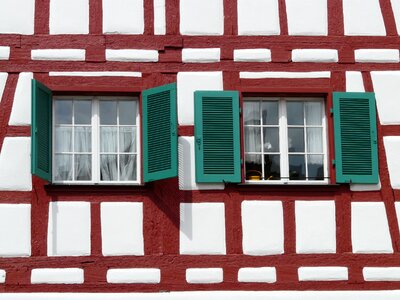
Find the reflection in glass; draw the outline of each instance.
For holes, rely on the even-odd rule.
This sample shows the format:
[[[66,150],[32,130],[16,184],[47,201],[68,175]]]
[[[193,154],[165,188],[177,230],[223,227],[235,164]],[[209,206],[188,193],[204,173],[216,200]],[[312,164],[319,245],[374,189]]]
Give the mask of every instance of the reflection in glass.
[[[288,148],[289,152],[304,152],[304,129],[302,128],[288,128]]]
[[[308,178],[311,180],[323,180],[324,178],[324,174],[323,176],[324,171],[323,160],[323,155],[308,155],[307,159],[308,169]]]
[[[91,105],[91,101],[85,101],[81,100],[79,101],[74,101],[74,124],[91,124],[91,116],[92,114],[91,109],[92,111]]]
[[[305,103],[306,120],[306,124],[309,125],[322,125],[322,103],[320,102],[313,102],[309,101]]]
[[[72,101],[68,100],[59,100],[55,101],[55,124],[72,124]]]
[[[289,179],[292,180],[304,180],[306,179],[305,166],[305,155],[289,155]]]
[[[113,153],[117,152],[117,148],[118,146],[117,141],[118,135],[117,137],[118,128],[116,127],[107,127],[103,126],[101,127],[100,128],[100,151],[103,152],[113,152]]]
[[[245,151],[248,152],[260,152],[261,150],[261,128],[259,127],[245,127]]]
[[[79,180],[84,181],[91,180],[92,166],[91,155],[84,154],[82,155],[75,155],[75,180]]]
[[[323,149],[322,144],[323,144],[322,137],[322,128],[307,128],[307,151],[310,153],[322,153]]]
[[[288,125],[303,125],[304,123],[304,112],[303,107],[304,103],[302,102],[291,101],[287,101],[287,121]]]
[[[116,155],[101,155],[100,158],[100,171],[101,181],[117,181],[118,179],[118,156]]]
[[[135,127],[120,127],[120,135],[119,139],[120,145],[120,152],[136,152],[136,131]]]
[[[55,161],[54,172],[55,170],[54,179],[57,181],[68,181],[72,180],[72,155],[64,154],[56,154],[55,157]]]
[[[264,148],[264,152],[279,152],[279,128],[270,128],[266,127],[268,128],[263,128]]]
[[[263,125],[278,125],[279,123],[279,110],[278,101],[263,101],[262,104],[262,115]]]
[[[74,140],[74,148],[75,152],[91,152],[91,127],[87,126],[83,126],[79,127],[75,127]]]
[[[264,172],[265,174],[264,179],[267,180],[279,180],[281,179],[280,170],[280,155],[264,155]]]
[[[120,180],[123,181],[132,181],[136,180],[136,155],[121,155],[119,156],[120,160]]]
[[[260,125],[260,102],[258,101],[245,101],[244,104],[244,124],[247,125]]]
[[[245,157],[245,168],[246,180],[262,180],[262,156],[260,155],[246,154]]]
[[[134,125],[136,124],[137,106],[137,102],[135,101],[119,101],[119,124],[122,125]]]
[[[117,101],[100,101],[100,124],[103,125],[116,125],[117,123]]]
[[[72,152],[72,127],[68,127],[58,126],[55,129],[55,143],[54,141],[55,152]]]

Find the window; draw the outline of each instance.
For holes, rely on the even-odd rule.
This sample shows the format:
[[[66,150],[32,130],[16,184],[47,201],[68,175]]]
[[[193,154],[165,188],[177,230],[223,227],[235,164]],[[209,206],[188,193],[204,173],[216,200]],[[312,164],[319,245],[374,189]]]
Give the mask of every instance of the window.
[[[138,137],[139,127],[138,100],[134,98],[70,97],[62,98],[56,97],[53,102],[53,183],[137,183],[139,177],[139,166],[138,162],[139,148]]]
[[[318,98],[262,98],[244,98],[244,110],[243,119],[244,123],[245,179],[249,182],[256,182],[260,181],[269,182],[327,182],[327,149],[324,99]]]

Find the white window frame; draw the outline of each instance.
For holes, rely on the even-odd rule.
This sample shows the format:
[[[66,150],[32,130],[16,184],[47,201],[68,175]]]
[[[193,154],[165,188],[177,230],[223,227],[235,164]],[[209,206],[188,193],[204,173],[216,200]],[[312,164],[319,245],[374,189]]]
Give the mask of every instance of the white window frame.
[[[284,184],[293,185],[325,185],[329,184],[329,176],[328,159],[329,155],[328,150],[328,136],[326,110],[326,99],[322,97],[293,97],[289,96],[281,97],[243,97],[243,102],[250,101],[278,101],[279,113],[279,145],[281,180],[248,180],[245,178],[245,184],[266,185],[280,185]],[[317,100],[322,102],[322,130],[323,134],[322,141],[324,160],[323,158],[324,166],[323,170],[324,174],[324,180],[289,180],[289,161],[288,138],[287,112],[286,107],[286,102],[291,101],[300,101],[304,102],[309,101],[315,101]],[[277,154],[277,152],[264,152],[263,147],[261,147],[261,151],[262,161],[264,161],[264,154]],[[305,120],[305,113],[304,116],[304,125],[299,125],[299,127],[304,128],[304,135],[306,135],[306,130],[307,126]],[[307,151],[304,152],[305,158],[306,176],[307,178]],[[262,172],[264,176],[264,163],[262,163]],[[305,147],[306,151],[307,141],[304,137]],[[261,125],[252,125],[255,127],[264,127]],[[261,141],[263,141],[263,134],[261,130]],[[248,152],[244,151],[244,160]],[[244,121],[244,117],[243,120],[243,125],[245,128]],[[243,166],[245,170],[245,162]],[[245,134],[244,129],[242,134]]]
[[[141,185],[141,135],[140,106],[139,97],[129,97],[107,96],[53,96],[52,125],[52,184],[77,185]],[[55,134],[55,107],[54,103],[58,100],[88,100],[92,101],[92,113],[91,120],[92,136],[91,134],[92,142],[92,180],[88,181],[64,180],[55,180]],[[105,100],[124,101],[137,101],[137,107],[136,125],[136,153],[137,157],[136,164],[136,169],[137,179],[134,181],[100,181],[100,114],[99,112],[100,102]],[[117,135],[117,142],[119,146],[119,135]],[[74,143],[74,138],[72,135],[72,143]],[[113,127],[118,125],[109,125]],[[119,151],[117,155],[121,154]]]

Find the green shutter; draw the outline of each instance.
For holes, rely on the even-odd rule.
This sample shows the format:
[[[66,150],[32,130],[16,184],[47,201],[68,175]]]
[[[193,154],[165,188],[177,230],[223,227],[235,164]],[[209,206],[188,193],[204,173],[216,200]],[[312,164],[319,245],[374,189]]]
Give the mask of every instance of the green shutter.
[[[32,80],[32,114],[31,137],[31,170],[32,174],[50,182],[52,178],[52,92],[45,86],[36,80]]]
[[[196,182],[202,183],[225,182],[241,182],[240,140],[239,107],[239,93],[236,91],[195,91],[195,147],[196,169]]]
[[[159,180],[178,176],[177,141],[177,119],[176,96],[176,83],[166,85],[154,88],[143,91],[142,97],[143,117],[143,145],[144,155],[143,153],[144,182]]]
[[[335,137],[336,171],[336,182],[341,183],[378,183],[378,163],[377,140],[376,117],[375,97],[373,93],[345,93],[335,92],[333,96],[334,129]]]

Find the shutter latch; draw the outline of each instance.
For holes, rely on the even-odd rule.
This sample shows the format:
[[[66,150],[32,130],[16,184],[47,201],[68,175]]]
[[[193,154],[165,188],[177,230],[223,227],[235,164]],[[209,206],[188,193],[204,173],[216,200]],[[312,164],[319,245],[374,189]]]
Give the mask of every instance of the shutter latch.
[[[201,149],[201,139],[202,141],[201,137],[197,137],[199,138],[196,138],[196,143],[199,149]]]

